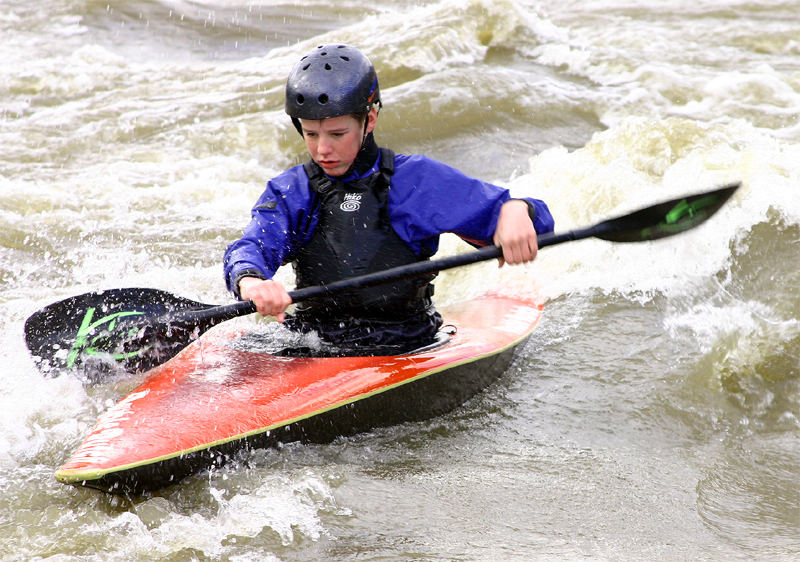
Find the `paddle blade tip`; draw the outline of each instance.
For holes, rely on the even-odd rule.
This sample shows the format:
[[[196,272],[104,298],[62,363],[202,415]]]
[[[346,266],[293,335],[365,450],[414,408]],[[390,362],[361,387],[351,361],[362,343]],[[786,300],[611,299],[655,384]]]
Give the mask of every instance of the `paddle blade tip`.
[[[642,209],[625,216],[603,222],[596,236],[605,240],[619,242],[638,242],[655,240],[675,235],[696,227],[705,222],[723,206],[741,186],[741,182],[735,182],[715,189],[674,199]]]

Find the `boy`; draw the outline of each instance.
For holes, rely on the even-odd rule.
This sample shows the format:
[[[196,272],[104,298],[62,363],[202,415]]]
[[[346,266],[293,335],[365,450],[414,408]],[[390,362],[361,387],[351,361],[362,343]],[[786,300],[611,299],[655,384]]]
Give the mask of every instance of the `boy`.
[[[376,145],[373,134],[381,105],[377,75],[369,59],[357,49],[344,45],[324,45],[303,58],[290,73],[286,88],[286,111],[305,142],[312,160],[272,178],[252,211],[252,219],[240,239],[228,246],[224,258],[226,286],[240,298],[252,300],[261,315],[271,315],[298,331],[316,330],[324,342],[353,347],[400,346],[411,348],[431,342],[443,321],[432,305],[433,277],[400,281],[303,304],[288,320],[285,311],[292,302],[284,286],[271,278],[280,265],[293,261],[298,288],[321,284],[431,258],[438,248],[439,234],[453,232],[476,247],[495,243],[503,248],[503,262],[514,264],[533,261],[537,252],[537,233],[552,232],[554,222],[545,203],[536,199],[511,199],[507,190],[470,177],[429,157],[400,155]]]

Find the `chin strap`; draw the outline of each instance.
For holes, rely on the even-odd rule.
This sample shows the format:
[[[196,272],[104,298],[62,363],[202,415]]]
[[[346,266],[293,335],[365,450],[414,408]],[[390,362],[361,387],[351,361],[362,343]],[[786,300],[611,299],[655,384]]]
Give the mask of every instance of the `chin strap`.
[[[291,120],[294,126],[302,138],[303,136],[302,126],[299,119],[295,117],[292,117]]]
[[[363,149],[368,135],[367,130],[368,125],[369,121],[369,113],[374,106],[373,104],[367,112],[364,123],[364,128],[362,137],[361,148]],[[377,105],[376,114],[376,118],[382,108],[382,102],[379,100],[377,100],[376,105]]]

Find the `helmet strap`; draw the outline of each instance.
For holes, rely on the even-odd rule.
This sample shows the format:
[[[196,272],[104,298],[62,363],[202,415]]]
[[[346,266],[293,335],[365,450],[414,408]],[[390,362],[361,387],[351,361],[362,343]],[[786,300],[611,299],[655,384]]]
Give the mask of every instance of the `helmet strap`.
[[[369,115],[371,111],[376,105],[370,105],[365,115],[364,120],[364,126],[363,130],[361,147],[364,147],[368,134],[367,130],[369,122]],[[376,103],[377,105],[376,112],[376,118],[382,107],[382,103],[379,99]]]
[[[365,117],[362,138],[361,147],[363,147],[367,137],[367,129],[369,121],[369,115],[368,113]]]
[[[292,117],[291,120],[294,126],[298,132],[301,136],[302,137],[304,137],[301,123],[299,119],[295,117]]]

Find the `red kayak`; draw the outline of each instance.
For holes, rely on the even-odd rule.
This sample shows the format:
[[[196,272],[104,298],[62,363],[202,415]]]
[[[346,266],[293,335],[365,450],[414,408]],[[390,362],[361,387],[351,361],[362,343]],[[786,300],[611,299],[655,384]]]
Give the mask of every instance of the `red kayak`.
[[[508,368],[515,348],[530,336],[541,316],[542,304],[530,298],[491,295],[440,309],[446,325],[455,327],[453,334],[443,336],[437,344],[403,355],[329,357],[287,356],[243,349],[244,330],[223,325],[210,331],[162,365],[151,370],[145,382],[99,418],[98,423],[79,448],[55,474],[60,482],[120,493],[135,493],[160,488],[207,468],[221,465],[229,455],[240,449],[267,447],[290,441],[328,442],[335,437],[365,431],[376,427],[429,418],[451,410],[485,388]]]

